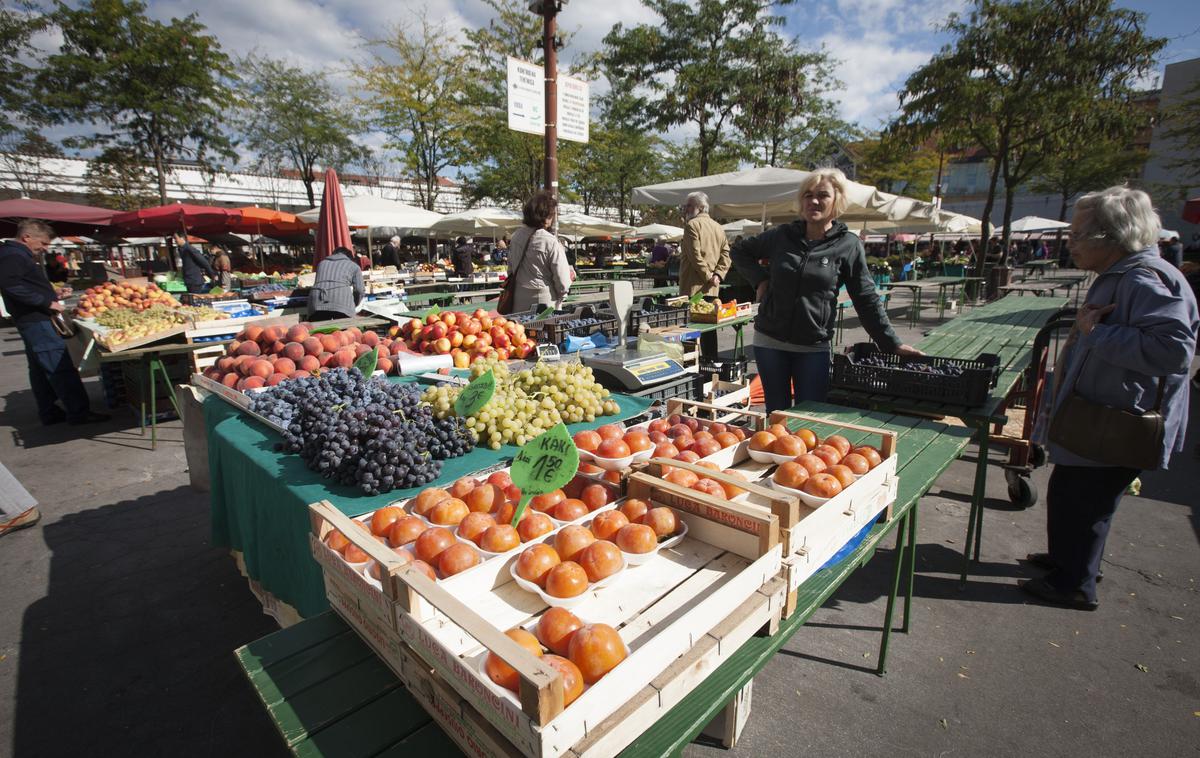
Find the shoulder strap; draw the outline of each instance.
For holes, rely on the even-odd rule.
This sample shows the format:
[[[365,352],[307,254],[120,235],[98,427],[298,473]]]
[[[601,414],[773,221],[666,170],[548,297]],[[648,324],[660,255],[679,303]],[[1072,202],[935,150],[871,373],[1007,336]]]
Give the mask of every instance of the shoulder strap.
[[[522,250],[522,255],[516,269],[514,269],[513,278],[519,273],[527,258],[527,252],[533,236],[538,232],[536,230],[529,235]]]

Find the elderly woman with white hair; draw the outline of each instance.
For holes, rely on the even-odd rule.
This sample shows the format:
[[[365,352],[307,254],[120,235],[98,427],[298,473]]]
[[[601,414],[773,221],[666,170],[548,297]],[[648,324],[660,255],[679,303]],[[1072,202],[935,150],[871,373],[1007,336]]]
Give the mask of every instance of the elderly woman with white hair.
[[[801,218],[739,242],[732,251],[733,264],[756,290],[761,305],[755,321],[754,355],[765,396],[767,412],[788,408],[805,400],[824,400],[827,393],[831,360],[831,341],[836,327],[838,290],[843,283],[870,338],[883,350],[905,354],[921,354],[915,349],[902,343],[893,330],[876,291],[861,241],[838,218],[848,206],[846,177],[839,169],[828,168],[811,171],[799,189]]]
[[[1047,571],[1045,576],[1020,583],[1024,591],[1051,604],[1085,610],[1098,608],[1096,584],[1111,522],[1124,491],[1142,470],[1166,469],[1173,453],[1183,449],[1188,410],[1188,374],[1200,325],[1196,300],[1182,273],[1157,253],[1159,219],[1146,192],[1125,187],[1116,187],[1082,196],[1076,203],[1068,240],[1077,267],[1097,274],[1059,358],[1050,405],[1048,452],[1054,466],[1047,493],[1048,552],[1030,554],[1026,560]]]

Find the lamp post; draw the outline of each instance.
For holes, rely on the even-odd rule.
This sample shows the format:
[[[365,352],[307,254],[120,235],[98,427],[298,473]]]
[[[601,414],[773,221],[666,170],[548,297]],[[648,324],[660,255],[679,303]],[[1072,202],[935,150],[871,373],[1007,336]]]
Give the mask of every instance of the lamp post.
[[[568,0],[531,0],[528,7],[532,12],[543,17],[543,31],[545,90],[544,181],[544,188],[557,198],[558,192],[557,134],[557,63],[556,16],[566,4]]]

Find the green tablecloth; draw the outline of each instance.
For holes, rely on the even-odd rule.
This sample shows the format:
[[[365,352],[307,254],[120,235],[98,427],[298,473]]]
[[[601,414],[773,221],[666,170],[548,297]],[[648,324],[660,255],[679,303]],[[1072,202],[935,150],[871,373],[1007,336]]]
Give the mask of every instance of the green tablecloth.
[[[352,517],[373,510],[393,500],[414,495],[423,487],[371,496],[323,478],[306,468],[298,456],[274,451],[274,445],[281,440],[276,432],[215,397],[210,397],[203,403],[208,436],[213,544],[242,552],[247,574],[283,602],[292,605],[304,617],[327,610],[321,570],[309,553],[308,537],[310,527],[306,505],[325,499]],[[517,447],[506,446],[497,451],[482,449],[444,463],[442,477],[427,486],[438,486],[515,456]],[[572,432],[639,415],[652,404],[646,399],[616,394],[620,414],[570,426]]]

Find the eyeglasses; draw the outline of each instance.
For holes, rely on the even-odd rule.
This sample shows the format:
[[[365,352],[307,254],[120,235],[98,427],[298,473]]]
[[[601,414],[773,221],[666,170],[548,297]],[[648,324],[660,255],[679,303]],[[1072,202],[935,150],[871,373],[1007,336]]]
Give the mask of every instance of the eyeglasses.
[[[1102,239],[1106,237],[1105,233],[1082,234],[1074,231],[1070,231],[1067,236],[1067,241],[1070,243],[1075,243],[1091,239]]]

